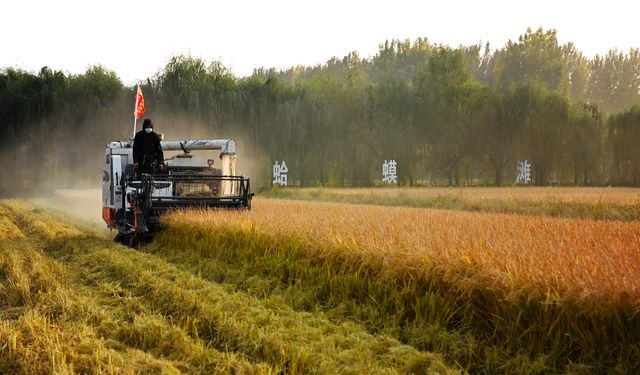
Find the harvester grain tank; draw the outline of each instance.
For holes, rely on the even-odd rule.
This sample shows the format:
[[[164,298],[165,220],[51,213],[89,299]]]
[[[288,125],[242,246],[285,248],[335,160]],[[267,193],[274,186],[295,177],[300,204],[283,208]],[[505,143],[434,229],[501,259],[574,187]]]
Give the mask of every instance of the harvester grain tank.
[[[136,244],[140,239],[148,237],[159,229],[159,217],[168,210],[186,208],[221,208],[250,209],[253,195],[250,190],[250,181],[248,177],[236,175],[236,142],[231,139],[211,140],[161,141],[162,151],[178,151],[179,153],[165,161],[166,168],[161,172],[136,175],[133,163],[133,141],[118,141],[107,144],[103,166],[102,202],[103,206],[102,216],[108,227],[118,231],[115,241],[130,245]],[[219,156],[220,167],[216,169],[214,159],[205,159],[191,153],[195,150],[214,151],[211,156]]]

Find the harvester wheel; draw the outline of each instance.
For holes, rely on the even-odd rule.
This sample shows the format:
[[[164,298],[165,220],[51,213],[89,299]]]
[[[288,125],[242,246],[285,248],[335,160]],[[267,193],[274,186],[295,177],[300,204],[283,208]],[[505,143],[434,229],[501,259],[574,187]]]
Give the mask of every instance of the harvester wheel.
[[[129,241],[127,245],[128,246],[132,248],[137,248],[138,245],[141,241],[141,236],[136,233],[133,234],[129,236]]]
[[[131,237],[133,237],[130,234],[118,233],[114,239],[113,241],[120,244],[127,246],[130,246]]]

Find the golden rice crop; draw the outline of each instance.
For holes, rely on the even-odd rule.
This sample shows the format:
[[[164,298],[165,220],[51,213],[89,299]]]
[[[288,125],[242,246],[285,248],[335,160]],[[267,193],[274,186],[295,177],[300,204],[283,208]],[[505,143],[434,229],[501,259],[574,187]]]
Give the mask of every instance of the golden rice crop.
[[[23,238],[24,237],[22,233],[18,227],[7,217],[7,211],[0,207],[0,240],[11,239]]]
[[[38,374],[43,373],[232,373],[240,374],[287,373],[459,373],[443,364],[439,355],[420,351],[387,335],[367,333],[359,324],[330,322],[324,315],[295,311],[280,298],[259,299],[245,292],[229,290],[227,286],[205,279],[198,273],[170,263],[159,257],[119,246],[88,228],[74,226],[42,210],[14,201],[0,201],[0,226],[11,222],[24,236],[0,239],[0,357],[0,373]]]
[[[386,272],[399,273],[409,271],[419,273],[433,265],[446,266],[472,265],[482,279],[506,289],[532,288],[581,300],[613,298],[623,296],[640,297],[640,223],[578,219],[562,219],[546,217],[387,207],[256,199],[253,210],[249,212],[224,212],[176,213],[166,219],[170,224],[185,227],[196,225],[223,228],[238,226],[253,227],[256,231],[275,236],[287,236],[303,242],[307,248],[324,258],[343,256],[357,257],[365,263],[383,267]]]
[[[519,201],[542,202],[562,202],[600,204],[633,205],[640,205],[640,190],[632,188],[595,187],[591,188],[577,187],[473,187],[469,188],[459,187],[432,187],[428,188],[420,187],[403,187],[401,188],[346,188],[324,189],[336,194],[354,196],[366,194],[377,195],[385,197],[401,196],[426,198],[433,197],[452,197],[477,201],[482,200],[505,200],[514,199]],[[303,189],[312,191],[318,189]]]
[[[176,212],[164,218],[168,229],[146,250],[213,280],[227,280],[260,295],[271,289],[283,294],[294,306],[311,311],[320,308],[339,319],[355,319],[374,331],[388,332],[421,350],[442,352],[446,359],[472,372],[516,373],[574,372],[584,370],[638,372],[640,321],[638,316],[640,223],[586,219],[563,219],[541,216],[469,212],[311,202],[256,199],[252,212],[202,211]],[[253,282],[254,274],[265,281]]]
[[[304,188],[270,189],[262,195],[275,198],[309,200],[346,203],[371,204],[389,206],[399,206],[425,208],[439,208],[478,212],[515,213],[529,215],[541,215],[559,217],[586,218],[632,221],[630,220],[640,220],[640,190],[629,188],[581,188],[521,187],[499,188],[491,187],[453,188],[431,187],[427,188],[396,187],[392,188],[360,188],[352,189]]]

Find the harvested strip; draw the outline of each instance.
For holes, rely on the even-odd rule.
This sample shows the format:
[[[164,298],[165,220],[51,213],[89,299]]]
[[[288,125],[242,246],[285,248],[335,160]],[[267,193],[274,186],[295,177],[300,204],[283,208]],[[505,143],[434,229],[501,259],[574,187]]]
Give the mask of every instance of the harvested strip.
[[[0,206],[0,241],[5,240],[13,240],[23,238],[24,236],[20,230],[12,220],[11,220],[9,212],[7,210]]]
[[[52,243],[37,240],[38,228],[25,226],[30,238],[17,241],[0,241],[0,274],[5,275],[0,281],[0,299],[1,305],[0,344],[0,373],[23,373],[28,374],[53,373],[221,373],[267,373],[274,370],[263,363],[250,363],[239,355],[221,352],[207,346],[205,342],[190,335],[189,331],[173,324],[171,320],[145,309],[137,298],[115,284],[93,282],[82,277],[83,272],[78,264],[73,262],[61,263],[36,247],[47,248]],[[56,227],[58,223],[38,214],[33,220]],[[58,243],[66,238],[58,233],[55,238]],[[19,213],[16,217],[25,223],[24,217]],[[77,238],[74,231],[69,231],[71,238]]]

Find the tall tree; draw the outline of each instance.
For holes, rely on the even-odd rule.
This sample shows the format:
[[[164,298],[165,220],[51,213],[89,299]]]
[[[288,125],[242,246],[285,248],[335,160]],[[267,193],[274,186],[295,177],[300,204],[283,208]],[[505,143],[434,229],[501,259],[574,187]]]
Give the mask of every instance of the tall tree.
[[[558,43],[556,30],[545,31],[540,28],[534,32],[528,28],[526,33],[520,36],[517,42],[509,41],[504,48],[496,52],[494,69],[499,85],[504,88],[514,84],[536,84],[562,95],[568,93],[569,83],[567,67],[564,50]]]
[[[619,184],[631,184],[636,186],[640,185],[640,149],[637,144],[640,144],[640,105],[635,105],[628,110],[611,117],[608,121],[609,137],[613,155],[613,165],[615,182]]]
[[[459,167],[464,158],[468,156],[468,152],[473,133],[473,126],[476,122],[474,116],[474,101],[476,92],[480,87],[472,78],[466,65],[464,53],[460,50],[453,50],[449,48],[440,47],[431,57],[425,71],[416,78],[417,95],[423,98],[423,111],[422,120],[428,129],[427,133],[433,140],[433,156],[438,162],[440,168],[447,173],[449,185],[460,184]]]

